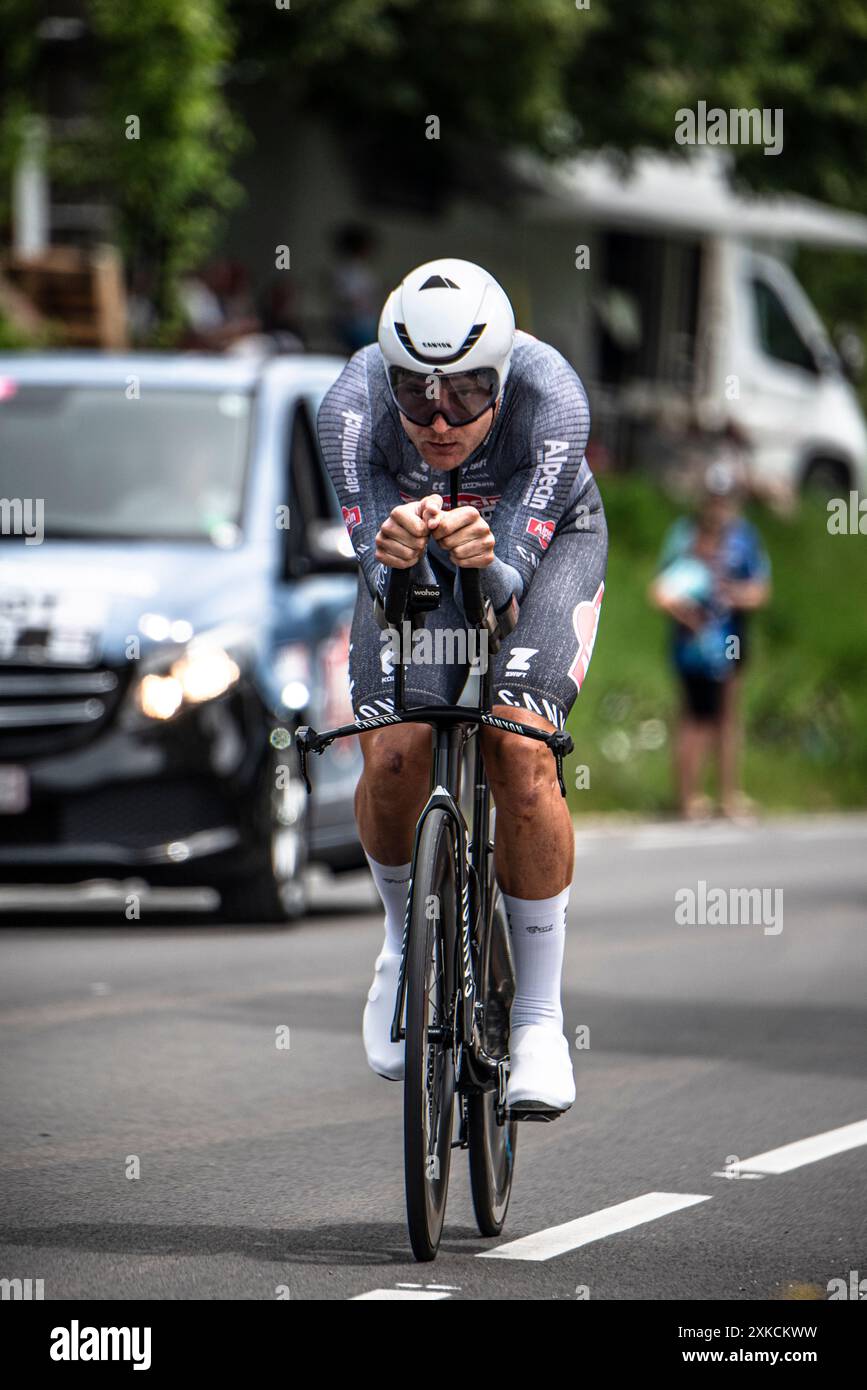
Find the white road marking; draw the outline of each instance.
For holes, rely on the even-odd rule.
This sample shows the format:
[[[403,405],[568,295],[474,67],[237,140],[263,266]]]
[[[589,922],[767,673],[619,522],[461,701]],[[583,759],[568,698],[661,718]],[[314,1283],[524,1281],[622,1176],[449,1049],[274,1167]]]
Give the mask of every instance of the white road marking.
[[[867,1119],[809,1137],[731,1164],[733,1171],[767,1174],[781,1174],[817,1161],[867,1144]]]
[[[496,1258],[535,1261],[544,1261],[610,1235],[615,1234],[710,1199],[707,1195],[653,1192],[598,1211],[564,1224],[535,1233],[482,1253],[479,1258]]]
[[[450,1293],[434,1290],[397,1287],[390,1289],[376,1289],[354,1297],[351,1301],[377,1300],[382,1301],[396,1301],[419,1300],[430,1301],[446,1299],[450,1297]]]
[[[733,1180],[760,1180],[767,1176],[763,1173],[755,1172],[744,1172],[725,1170],[720,1171],[715,1171],[712,1175],[716,1177]]]
[[[396,1287],[400,1289],[418,1289],[425,1288],[437,1290],[460,1291],[460,1286],[453,1286],[436,1283],[432,1283],[425,1285],[412,1282],[397,1281]]]

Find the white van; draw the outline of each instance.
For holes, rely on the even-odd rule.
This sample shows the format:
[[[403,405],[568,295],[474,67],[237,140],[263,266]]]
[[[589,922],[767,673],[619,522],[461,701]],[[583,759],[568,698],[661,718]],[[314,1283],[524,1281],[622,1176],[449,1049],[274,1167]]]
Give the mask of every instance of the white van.
[[[720,238],[704,245],[707,333],[705,340],[706,360],[701,365],[699,408],[710,421],[717,415],[744,443],[752,482],[759,491],[798,493],[809,485],[834,495],[867,488],[867,427],[854,389],[816,311],[790,269],[776,257],[756,251],[733,240]]]
[[[867,489],[867,429],[859,400],[818,315],[785,260],[797,243],[867,251],[867,218],[794,197],[747,197],[730,187],[725,160],[706,150],[701,158],[684,161],[642,155],[626,173],[599,155],[540,172],[537,164],[521,166],[546,189],[525,203],[536,254],[527,262],[526,276],[534,326],[573,361],[589,388],[594,416],[592,447],[611,456],[612,464],[666,472],[708,456],[715,439],[735,444],[756,490],[784,499],[812,484],[833,496]],[[564,252],[588,246],[587,269],[564,286]]]

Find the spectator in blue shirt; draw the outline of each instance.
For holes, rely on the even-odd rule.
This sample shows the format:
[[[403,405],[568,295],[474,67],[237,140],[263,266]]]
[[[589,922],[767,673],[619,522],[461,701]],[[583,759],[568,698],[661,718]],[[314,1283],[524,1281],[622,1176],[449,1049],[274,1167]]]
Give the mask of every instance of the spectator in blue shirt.
[[[748,651],[748,614],[766,604],[770,595],[770,564],[758,533],[740,514],[740,498],[735,474],[722,464],[708,470],[704,496],[695,518],[681,518],[672,526],[664,541],[658,572],[650,590],[650,600],[673,620],[671,654],[684,697],[675,740],[675,760],[678,800],[682,814],[691,820],[707,817],[711,807],[701,790],[708,751],[716,751],[721,814],[740,819],[753,809],[740,784],[740,752],[742,728],[740,701],[743,668]]]

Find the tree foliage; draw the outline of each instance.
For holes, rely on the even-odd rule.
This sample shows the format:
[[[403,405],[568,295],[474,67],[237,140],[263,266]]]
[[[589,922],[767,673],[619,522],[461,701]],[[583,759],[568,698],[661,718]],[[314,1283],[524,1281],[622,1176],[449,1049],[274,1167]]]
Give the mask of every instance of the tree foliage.
[[[224,211],[240,193],[229,173],[241,133],[230,109],[244,86],[255,86],[260,107],[290,141],[293,119],[303,112],[331,123],[374,204],[384,205],[394,189],[409,185],[432,212],[454,191],[475,189],[490,199],[507,190],[503,155],[517,144],[551,155],[606,149],[626,154],[647,147],[683,154],[674,139],[678,110],[705,101],[709,107],[783,109],[784,148],[777,158],[749,145],[731,148],[737,175],[757,188],[791,189],[847,207],[867,209],[867,0],[741,0],[690,7],[677,0],[585,0],[145,0],[78,0],[96,45],[92,69],[85,74],[91,123],[86,134],[53,145],[52,170],[58,184],[100,181],[118,210],[120,239],[130,262],[158,265],[157,303],[162,321],[172,318],[172,286],[183,271],[206,257]],[[0,10],[0,223],[8,213],[10,178],[26,115],[37,107],[34,79],[40,58],[39,0],[4,0]],[[439,118],[439,139],[424,139],[429,117]],[[128,116],[140,120],[140,139],[128,139]]]
[[[428,113],[440,116],[442,132],[437,155],[452,171],[477,151],[480,160],[517,142],[551,154],[603,148],[626,152],[647,147],[683,154],[674,141],[677,110],[705,101],[709,107],[783,108],[784,152],[775,158],[754,147],[732,148],[736,171],[755,187],[791,189],[848,207],[867,207],[867,0],[739,0],[687,7],[679,0],[591,0],[586,10],[570,0],[293,0],[290,9],[277,9],[272,0],[232,0],[243,60],[272,88],[283,109],[315,110],[335,124],[349,146],[362,130],[399,178],[402,159],[419,154],[419,134]]]
[[[180,273],[202,262],[210,250],[223,211],[241,194],[228,171],[240,138],[223,96],[223,71],[233,47],[221,0],[86,0],[89,17],[103,55],[95,156],[108,184],[116,189],[123,244],[128,256],[158,265],[155,300],[160,320],[170,325],[174,313],[173,288]],[[138,127],[130,125],[130,116],[138,119]]]
[[[0,116],[0,227],[10,216],[12,176],[14,167],[22,146],[25,122],[30,112],[28,97],[28,81],[33,68],[36,49],[33,0],[4,0],[0,13]]]
[[[221,0],[83,0],[80,11],[87,24],[87,50],[93,63],[85,68],[80,51],[69,45],[68,65],[75,70],[80,96],[73,126],[50,131],[49,171],[55,196],[83,191],[114,208],[117,235],[129,266],[147,266],[153,279],[151,290],[163,332],[170,333],[176,317],[174,289],[179,275],[208,256],[223,213],[241,193],[228,172],[240,138],[224,97],[225,66],[232,53],[232,35]],[[0,131],[0,172],[7,201],[11,168],[19,150],[22,124],[28,114],[42,114],[49,96],[40,64],[45,62],[46,43],[38,28],[43,7],[32,0],[4,0],[3,55],[6,100]]]

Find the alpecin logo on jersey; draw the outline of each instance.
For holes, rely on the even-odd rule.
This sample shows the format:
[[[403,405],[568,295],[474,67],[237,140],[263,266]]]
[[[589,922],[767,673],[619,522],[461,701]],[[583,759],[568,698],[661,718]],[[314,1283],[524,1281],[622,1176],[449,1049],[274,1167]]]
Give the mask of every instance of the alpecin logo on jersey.
[[[579,691],[588,668],[594,647],[605,583],[600,583],[592,602],[584,600],[573,609],[572,619],[573,629],[579,645],[568,674]]]
[[[526,528],[526,532],[536,537],[542,549],[546,550],[554,534],[555,527],[554,522],[530,516]]]
[[[500,498],[501,494],[493,495],[485,495],[460,492],[458,496],[458,506],[472,506],[476,508],[485,520],[489,521],[495,507]],[[407,502],[419,500],[401,490],[400,494],[402,501]],[[451,505],[449,497],[444,497],[443,502],[444,510],[449,510]]]
[[[342,506],[342,514],[347,531],[351,535],[355,527],[361,523],[362,519],[362,514],[360,506],[356,505],[351,507]]]
[[[531,482],[522,499],[523,506],[545,511],[550,504],[562,469],[568,458],[569,441],[545,439],[544,448],[537,456],[539,460]]]

